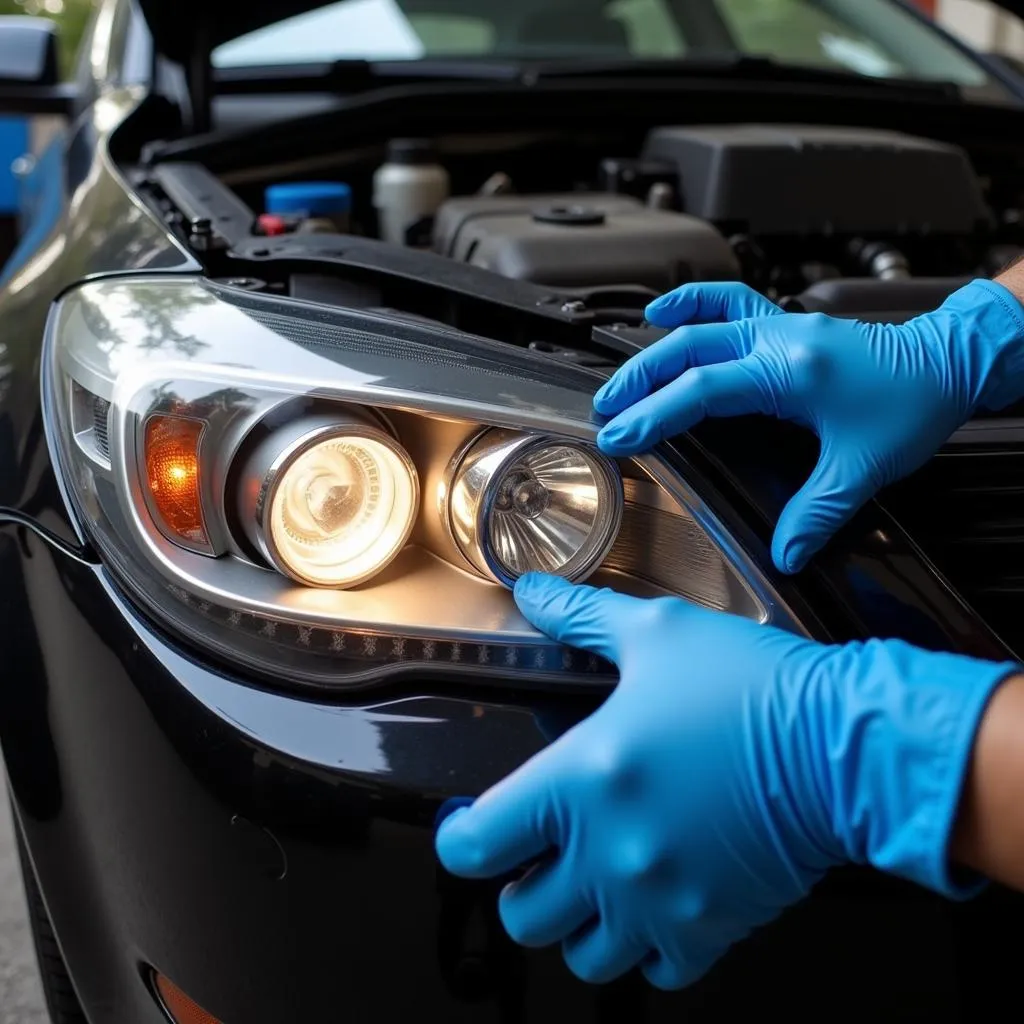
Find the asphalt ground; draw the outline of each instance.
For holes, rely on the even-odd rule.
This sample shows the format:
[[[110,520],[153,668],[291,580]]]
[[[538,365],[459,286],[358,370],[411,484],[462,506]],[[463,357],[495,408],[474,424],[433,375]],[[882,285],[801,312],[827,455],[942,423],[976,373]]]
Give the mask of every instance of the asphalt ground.
[[[48,1016],[45,1010],[27,916],[24,892],[6,793],[0,793],[0,1024],[47,1024]]]

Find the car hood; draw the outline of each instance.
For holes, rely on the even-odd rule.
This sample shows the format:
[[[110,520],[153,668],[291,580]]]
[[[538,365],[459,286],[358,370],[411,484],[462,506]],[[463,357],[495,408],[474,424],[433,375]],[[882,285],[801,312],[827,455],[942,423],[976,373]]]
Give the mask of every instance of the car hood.
[[[283,19],[326,5],[329,0],[223,0],[213,3],[208,0],[139,0],[158,49],[166,56],[181,63],[194,59],[198,47],[202,46],[207,53],[220,44]],[[1024,0],[995,0],[999,6],[1024,18]],[[436,1],[430,5],[436,9]]]
[[[223,0],[211,4],[209,0],[138,0],[152,33],[157,49],[172,60],[185,62],[192,58],[197,48],[203,46],[208,52],[220,44],[283,19],[326,5],[328,0]]]

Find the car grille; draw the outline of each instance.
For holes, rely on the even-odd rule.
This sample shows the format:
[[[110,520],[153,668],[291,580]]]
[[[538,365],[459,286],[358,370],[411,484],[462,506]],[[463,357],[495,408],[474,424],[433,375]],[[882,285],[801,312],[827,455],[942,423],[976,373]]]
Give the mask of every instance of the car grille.
[[[880,500],[957,591],[1019,657],[1024,653],[1024,421],[984,421],[961,433],[949,447],[908,480],[884,493]]]

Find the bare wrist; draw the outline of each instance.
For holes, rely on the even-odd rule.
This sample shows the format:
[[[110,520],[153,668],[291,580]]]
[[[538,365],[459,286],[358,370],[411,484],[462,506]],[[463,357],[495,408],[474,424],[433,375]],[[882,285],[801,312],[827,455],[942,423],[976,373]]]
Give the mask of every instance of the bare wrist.
[[[1018,301],[1024,303],[1024,253],[1013,261],[996,277],[995,281],[1014,294]]]
[[[952,863],[1018,888],[1024,885],[1024,865],[1021,858],[1024,841],[1024,743],[1024,676],[1018,675],[1007,680],[994,692],[979,727],[969,770],[961,796],[958,814],[948,853]]]

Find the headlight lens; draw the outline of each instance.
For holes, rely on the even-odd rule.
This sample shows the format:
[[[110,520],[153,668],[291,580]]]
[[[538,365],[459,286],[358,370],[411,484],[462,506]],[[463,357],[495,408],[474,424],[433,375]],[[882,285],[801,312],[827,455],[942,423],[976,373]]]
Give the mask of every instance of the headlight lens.
[[[322,424],[303,416],[265,438],[248,457],[240,488],[242,499],[241,515],[249,536],[271,564],[298,582],[321,587],[351,587],[374,577],[392,561],[406,543],[417,513],[418,487],[416,469],[402,449],[384,432],[357,421]]]
[[[641,596],[681,595],[706,606],[799,629],[773,590],[677,472],[656,455],[612,463],[596,449],[591,397],[597,381],[587,372],[520,349],[432,325],[345,310],[330,311],[191,279],[153,277],[88,282],[61,298],[48,327],[44,366],[45,422],[64,492],[110,571],[166,629],[270,681],[332,687],[366,685],[403,670],[566,682],[614,681],[614,669],[590,654],[559,646],[522,619],[508,589],[526,570],[552,571]]]
[[[275,563],[296,580],[322,586],[350,586],[376,575],[397,554],[411,530],[415,509],[415,474],[394,449],[379,441],[343,435],[315,442],[282,470],[267,501],[271,549]]]
[[[477,570],[509,586],[530,570],[556,573],[573,580],[585,579],[602,563],[619,531],[623,502],[621,478],[616,467],[593,448],[503,431],[488,431],[474,443],[455,469],[451,489],[452,530],[462,553]]]

